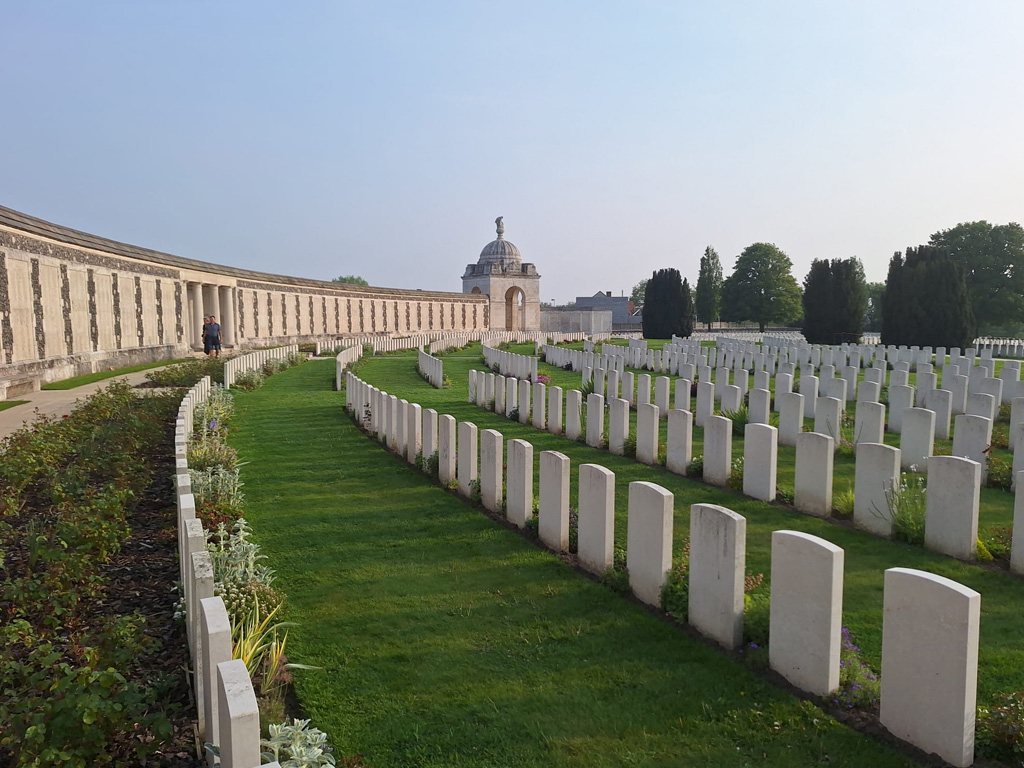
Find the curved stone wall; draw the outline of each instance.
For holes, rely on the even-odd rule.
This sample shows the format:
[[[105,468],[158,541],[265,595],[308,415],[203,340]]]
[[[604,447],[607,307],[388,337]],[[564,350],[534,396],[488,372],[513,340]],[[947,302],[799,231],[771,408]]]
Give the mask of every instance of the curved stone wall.
[[[221,321],[225,346],[236,349],[316,341],[325,337],[489,330],[488,297],[481,295],[355,286],[251,271],[193,260],[113,241],[50,223],[0,206],[0,381],[10,381],[9,393],[72,376],[136,363],[176,358],[201,347],[202,317],[213,314]]]

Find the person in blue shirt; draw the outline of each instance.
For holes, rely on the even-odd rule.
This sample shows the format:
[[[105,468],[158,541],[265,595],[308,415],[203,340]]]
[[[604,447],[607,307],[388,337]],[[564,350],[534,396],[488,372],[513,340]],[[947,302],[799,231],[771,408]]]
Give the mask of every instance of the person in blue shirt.
[[[206,326],[206,344],[208,353],[215,357],[219,357],[221,346],[221,327],[214,316],[210,316],[209,322]]]

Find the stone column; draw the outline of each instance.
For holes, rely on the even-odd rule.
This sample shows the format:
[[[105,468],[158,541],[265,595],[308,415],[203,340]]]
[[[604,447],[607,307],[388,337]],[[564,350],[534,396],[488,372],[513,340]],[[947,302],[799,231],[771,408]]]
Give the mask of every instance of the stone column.
[[[222,342],[226,345],[235,345],[234,289],[230,287],[222,286],[218,288],[219,309],[223,312],[223,317],[217,317],[222,327]]]
[[[191,296],[192,310],[192,336],[191,345],[194,347],[202,348],[202,331],[203,321],[206,314],[204,307],[202,285],[198,283],[189,283],[188,286]]]

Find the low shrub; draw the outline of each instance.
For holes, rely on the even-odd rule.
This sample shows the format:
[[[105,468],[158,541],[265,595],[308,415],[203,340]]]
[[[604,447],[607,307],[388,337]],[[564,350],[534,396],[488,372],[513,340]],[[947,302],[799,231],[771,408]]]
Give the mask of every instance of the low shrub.
[[[833,696],[833,704],[849,710],[858,709],[868,711],[878,710],[881,686],[880,676],[871,669],[868,664],[861,659],[860,650],[855,644],[855,639],[847,627],[843,627],[841,631],[840,676],[840,686]]]
[[[987,467],[986,486],[1003,490],[1009,492],[1012,488],[1013,478],[1012,463],[998,456],[989,455],[987,458]]]
[[[984,544],[993,559],[998,560],[1009,561],[1012,549],[1012,527],[1008,526],[1002,526],[990,530],[984,540]]]
[[[198,470],[205,470],[215,467],[233,468],[239,466],[238,455],[236,450],[225,442],[218,433],[208,433],[193,439],[188,443],[187,454],[188,468]]]
[[[613,551],[613,566],[601,575],[601,582],[615,591],[621,594],[628,594],[630,591],[628,573],[626,565],[627,561],[627,554],[625,549],[616,546]]]
[[[976,732],[978,750],[987,757],[1004,761],[1008,764],[1020,764],[1024,753],[1024,690],[1015,692],[994,694],[991,706],[979,706],[977,711]]]
[[[241,513],[244,496],[241,490],[242,483],[239,477],[239,471],[237,467],[214,466],[203,470],[189,470],[193,494],[196,500],[197,512],[202,508],[233,518],[238,517]]]
[[[692,458],[690,463],[686,469],[686,477],[693,479],[701,479],[703,476],[703,455],[697,455]]]
[[[290,723],[286,721],[279,724],[269,724],[269,737],[261,740],[262,760],[266,763],[277,761],[283,768],[318,768],[322,766],[335,766],[336,762],[327,743],[327,735],[318,729],[309,727],[310,720],[293,719]]]
[[[224,366],[227,358],[219,357],[193,360],[168,366],[150,371],[145,374],[145,378],[155,386],[161,387],[190,388],[206,376],[210,376],[214,383],[224,384]]]
[[[731,470],[728,482],[729,487],[739,492],[743,492],[744,470],[744,458],[741,456],[733,459],[731,466]]]
[[[887,483],[885,493],[889,514],[892,521],[893,538],[921,546],[924,542],[924,530],[926,510],[926,490],[924,478],[919,475],[903,472],[897,482]]]
[[[265,383],[266,378],[261,370],[244,371],[236,375],[233,386],[244,391],[251,391],[256,389]]]
[[[212,432],[222,434],[226,433],[227,425],[234,412],[234,404],[233,397],[229,390],[219,387],[212,387],[206,400],[195,407],[193,428],[200,436]]]

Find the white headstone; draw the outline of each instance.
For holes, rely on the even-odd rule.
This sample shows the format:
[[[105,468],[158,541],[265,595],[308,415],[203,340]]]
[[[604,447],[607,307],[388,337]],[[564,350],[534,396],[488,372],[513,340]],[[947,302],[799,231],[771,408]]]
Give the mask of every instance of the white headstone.
[[[569,504],[570,460],[563,454],[553,451],[543,451],[540,455],[540,486],[538,520],[538,534],[542,543],[557,552],[567,551],[569,544]]]
[[[459,492],[467,498],[471,495],[473,482],[477,480],[478,474],[478,431],[476,425],[470,422],[459,422],[458,428],[457,475]]]
[[[861,442],[856,447],[854,501],[854,525],[876,534],[887,537],[891,535],[892,521],[887,496],[893,485],[900,482],[900,450],[887,445]]]
[[[821,517],[829,517],[833,506],[833,440],[830,436],[816,433],[801,433],[797,438],[796,453],[794,495],[794,506],[799,511]]]
[[[772,533],[769,666],[798,688],[818,696],[825,696],[838,688],[839,682],[842,617],[844,551],[828,541],[803,532],[779,530]]]
[[[881,723],[894,735],[929,753],[934,753],[955,766],[966,767],[973,763],[981,595],[977,592],[939,575],[903,568],[892,568],[885,571],[880,716]]]
[[[744,495],[767,502],[774,502],[776,495],[776,485],[778,438],[778,429],[765,424],[749,424],[745,425],[744,446],[743,489]]]
[[[602,447],[604,428],[604,400],[603,396],[591,392],[587,398],[587,428],[586,441],[587,445],[591,447],[598,448]]]
[[[509,522],[523,529],[533,516],[534,486],[533,445],[517,438],[508,441],[508,462],[506,516]]]
[[[602,574],[613,566],[615,474],[608,469],[594,464],[580,464],[579,471],[578,502],[578,556],[582,567],[592,573]]]
[[[728,648],[736,648],[742,644],[744,599],[746,518],[723,507],[707,504],[691,505],[688,610],[688,622],[700,632]]]
[[[720,416],[709,416],[705,422],[704,433],[703,481],[713,485],[722,486],[727,485],[732,469],[732,423],[730,419]]]
[[[928,459],[928,481],[926,499],[925,548],[965,560],[974,558],[978,531],[981,479],[981,465],[977,462],[955,456],[934,456]]]
[[[503,437],[501,433],[490,429],[480,431],[480,463],[481,500],[484,507],[490,511],[497,512],[501,510],[503,495],[504,478],[503,473],[504,464],[503,447]]]
[[[660,428],[659,411],[657,405],[645,404],[639,404],[637,408],[637,425],[636,460],[642,464],[655,465],[658,461]]]
[[[638,599],[650,605],[660,606],[661,591],[672,565],[673,511],[674,498],[672,493],[661,487],[649,482],[631,482],[629,486],[627,524],[627,567],[631,589]]]

